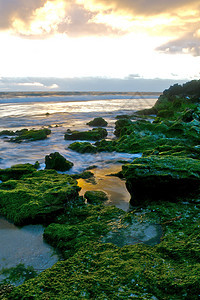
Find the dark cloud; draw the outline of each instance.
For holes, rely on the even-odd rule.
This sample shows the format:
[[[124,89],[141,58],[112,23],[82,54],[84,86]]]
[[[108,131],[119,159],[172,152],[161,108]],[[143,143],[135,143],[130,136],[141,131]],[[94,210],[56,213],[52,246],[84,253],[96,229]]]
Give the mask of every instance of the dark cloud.
[[[155,15],[168,12],[171,14],[175,12],[172,10],[174,10],[182,8],[186,6],[191,6],[189,7],[194,8],[195,5],[199,5],[199,0],[167,0],[169,1],[163,0],[113,0],[107,1],[109,0],[93,0],[93,3],[96,4],[100,3],[106,6],[113,7],[113,9],[118,10],[124,10],[124,11],[136,14],[145,15],[143,16],[151,15]]]
[[[126,79],[114,78],[93,77],[75,78],[46,78],[42,77],[16,78],[7,78],[3,77],[5,78],[0,78],[0,92],[9,90],[10,91],[50,91],[54,90],[59,91],[85,91],[124,92],[161,92],[165,89],[176,83],[182,84],[188,80],[157,79],[159,78],[152,79],[136,78],[137,79],[129,78],[131,79],[125,78]]]
[[[71,3],[70,7],[68,7],[66,13],[66,17],[58,26],[57,31],[61,33],[65,33],[69,36],[75,37],[79,36],[100,35],[111,35],[122,34],[122,31],[115,29],[110,26],[103,23],[99,23],[95,22],[95,18],[98,14],[98,12],[92,12],[88,10],[82,5],[75,4]]]
[[[179,53],[186,54],[190,54],[194,56],[200,56],[200,38],[196,37],[193,37],[192,34],[188,34],[190,35],[186,35],[181,38],[174,40],[171,41],[163,45],[162,45],[155,49],[160,52],[172,54],[181,54]]]
[[[43,7],[47,0],[0,0],[0,29],[8,29],[12,27],[13,23],[17,18],[25,23],[29,23],[33,14],[35,10],[41,7]]]

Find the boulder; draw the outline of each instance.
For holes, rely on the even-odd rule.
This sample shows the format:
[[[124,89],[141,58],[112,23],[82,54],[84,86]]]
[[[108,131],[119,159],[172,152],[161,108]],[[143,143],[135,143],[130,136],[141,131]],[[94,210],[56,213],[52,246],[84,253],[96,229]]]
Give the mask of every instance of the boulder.
[[[17,164],[10,167],[12,168],[0,169],[0,180],[5,181],[9,180],[10,179],[19,179],[23,176],[27,174],[31,174],[35,172],[36,170],[35,166],[31,164],[27,163],[28,164]]]
[[[53,169],[59,171],[66,171],[73,167],[73,163],[65,159],[62,155],[57,152],[54,153],[50,153],[52,154],[45,156],[45,161],[46,167],[44,168],[49,169]]]
[[[75,142],[71,144],[70,144],[68,148],[77,152],[82,153],[97,153],[97,148],[88,142]]]
[[[174,201],[179,196],[192,192],[197,192],[200,185],[200,161],[195,159],[171,156],[150,156],[148,157],[143,157],[135,159],[131,164],[124,165],[122,169],[123,176],[126,180],[126,186],[131,195],[131,203],[134,205],[138,205],[146,201],[163,200]]]
[[[24,141],[33,141],[42,140],[46,139],[49,134],[51,134],[51,130],[47,128],[42,128],[44,129],[37,129],[39,130],[33,129],[30,130],[26,129],[19,130],[14,133],[15,137],[10,138],[9,141],[12,142],[20,143]],[[6,135],[10,135],[12,134],[8,134]]]
[[[84,195],[84,196],[87,200],[88,203],[93,204],[101,204],[103,202],[108,200],[108,196],[107,193],[106,193],[102,191],[87,191]]]
[[[67,131],[65,134],[65,140],[88,140],[95,141],[100,140],[106,137],[107,135],[107,130],[104,128],[94,128],[94,129],[87,131]]]
[[[35,172],[23,175],[20,179],[14,180],[14,179],[6,181],[0,184],[0,214],[11,220],[17,225],[21,225],[37,223],[45,223],[53,220],[60,213],[62,213],[68,209],[68,203],[71,208],[71,204],[78,202],[80,187],[78,187],[75,179],[68,175],[64,174],[59,174],[54,170],[46,170],[36,171]]]
[[[106,120],[101,117],[96,117],[98,118],[95,118],[91,121],[87,123],[87,125],[97,127],[106,127],[108,124]]]
[[[133,122],[129,119],[125,118],[126,119],[118,119],[120,120],[116,121],[115,126],[115,130],[114,134],[118,137],[119,137],[123,134],[121,133],[125,134],[126,130],[126,128],[128,128],[132,123]]]

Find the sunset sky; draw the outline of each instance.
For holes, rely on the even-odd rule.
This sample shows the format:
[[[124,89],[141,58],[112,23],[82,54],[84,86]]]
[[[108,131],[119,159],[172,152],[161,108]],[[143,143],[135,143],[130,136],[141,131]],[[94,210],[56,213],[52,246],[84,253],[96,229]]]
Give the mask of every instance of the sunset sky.
[[[173,82],[186,81],[193,79],[199,79],[200,53],[200,4],[198,0],[120,0],[0,0],[0,90],[17,89],[63,90],[60,85],[61,79],[77,80],[101,80],[107,80],[111,84],[117,80],[132,82],[134,87],[143,80],[150,83],[155,80],[162,83],[166,80]]]

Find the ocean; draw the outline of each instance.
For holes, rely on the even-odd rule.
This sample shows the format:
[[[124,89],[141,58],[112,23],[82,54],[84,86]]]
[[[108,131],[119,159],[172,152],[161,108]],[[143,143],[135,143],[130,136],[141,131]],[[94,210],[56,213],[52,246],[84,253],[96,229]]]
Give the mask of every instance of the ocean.
[[[73,173],[81,172],[86,168],[95,162],[98,167],[104,167],[108,161],[123,160],[129,159],[133,156],[129,154],[112,153],[90,154],[81,155],[68,149],[68,145],[72,142],[64,140],[64,134],[67,129],[78,130],[82,130],[91,129],[85,124],[96,117],[104,117],[108,123],[107,132],[108,130],[108,139],[114,138],[113,131],[117,115],[130,114],[138,110],[152,107],[158,98],[157,94],[120,93],[70,93],[58,94],[39,93],[35,94],[19,93],[0,93],[0,131],[5,130],[19,130],[23,128],[31,129],[32,128],[38,129],[42,127],[49,127],[53,133],[44,141],[24,142],[20,144],[6,142],[6,138],[0,137],[0,168],[7,168],[14,164],[25,163],[34,163],[39,160],[43,169],[45,155],[58,151],[67,159],[73,162],[74,166],[70,172]]]

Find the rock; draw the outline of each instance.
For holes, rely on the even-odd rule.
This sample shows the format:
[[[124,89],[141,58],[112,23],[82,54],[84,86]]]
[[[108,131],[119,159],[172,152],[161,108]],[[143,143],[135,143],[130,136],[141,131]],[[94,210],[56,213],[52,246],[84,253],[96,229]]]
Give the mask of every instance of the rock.
[[[105,121],[102,117],[98,117],[96,118],[95,118],[91,121],[87,123],[87,125],[97,127],[106,127],[108,125],[107,121]]]
[[[93,204],[101,204],[103,202],[108,200],[108,196],[107,193],[106,193],[102,191],[87,191],[84,195],[84,196],[87,200],[88,203]]]
[[[94,128],[94,129],[87,131],[82,131],[84,132],[78,131],[71,131],[66,132],[64,137],[66,141],[67,140],[88,140],[95,141],[100,140],[106,137],[107,135],[107,130],[103,128]]]
[[[47,137],[51,132],[51,130],[47,128],[43,128],[45,129],[34,130],[36,129],[30,129],[32,130],[25,129],[19,130],[15,132],[16,137],[10,138],[9,141],[12,142],[21,143],[23,141],[32,141],[43,140],[47,138]]]
[[[15,132],[14,131],[6,130],[2,130],[4,131],[0,131],[0,136],[14,136],[15,134]]]
[[[14,180],[15,179],[9,180],[0,184],[0,214],[11,220],[18,225],[22,225],[36,223],[45,223],[51,220],[60,213],[63,213],[67,208],[68,204],[77,203],[80,189],[77,185],[76,180],[65,174],[59,174],[54,170],[49,170],[35,171],[35,172],[24,175],[20,179]]]
[[[126,186],[132,197],[130,202],[135,205],[141,204],[147,200],[151,201],[164,199],[170,201],[175,200],[177,196],[184,195],[191,192],[196,193],[200,185],[200,161],[194,159],[171,156],[164,156],[162,157],[154,156],[137,158],[130,164],[124,165],[122,168],[122,173],[126,180]]]
[[[84,179],[90,179],[94,177],[94,174],[90,171],[85,171],[83,172],[78,174],[74,174],[70,176],[75,179],[81,179],[79,178]]]
[[[20,164],[14,165],[10,168],[4,169],[0,169],[0,180],[5,181],[9,180],[10,179],[19,179],[23,176],[27,174],[31,174],[35,172],[36,170],[34,165],[28,163],[26,164]]]
[[[172,110],[166,109],[165,109],[158,111],[157,116],[157,117],[166,118],[170,118],[174,116],[174,111]]]
[[[129,119],[125,118],[126,119],[118,119],[120,120],[116,121],[115,126],[115,130],[114,134],[118,137],[119,137],[123,134],[125,134],[126,128],[130,126],[132,123],[133,122]]]
[[[71,144],[67,147],[70,149],[80,153],[97,153],[97,148],[88,142],[75,142]]]
[[[35,169],[39,169],[40,168],[40,164],[37,160],[34,165]]]
[[[183,122],[190,122],[194,120],[195,110],[193,109],[188,109],[190,108],[186,109],[183,113],[181,118]]]
[[[45,169],[53,169],[59,171],[66,171],[73,167],[73,163],[65,159],[62,155],[57,152],[53,153],[50,153],[52,154],[45,156],[45,162],[46,166]]]

